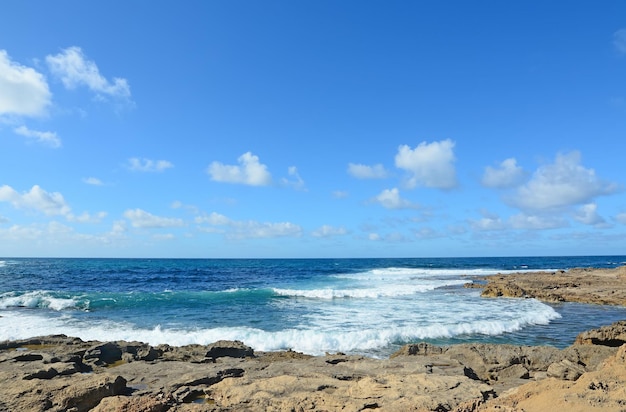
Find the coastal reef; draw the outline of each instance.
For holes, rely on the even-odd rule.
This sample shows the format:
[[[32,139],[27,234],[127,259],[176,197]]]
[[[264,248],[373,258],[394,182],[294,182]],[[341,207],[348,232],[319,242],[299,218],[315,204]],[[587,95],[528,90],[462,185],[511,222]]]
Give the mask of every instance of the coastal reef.
[[[444,347],[423,343],[407,345],[387,359],[376,359],[339,353],[316,357],[290,351],[257,353],[240,341],[220,341],[213,344],[176,347],[165,345],[153,346],[138,342],[89,342],[61,335],[0,343],[0,411],[98,411],[154,412],[171,411],[360,411],[369,410],[392,411],[543,411],[549,405],[561,405],[571,411],[624,411],[626,401],[626,321],[579,334],[576,343],[567,348],[480,344],[463,344]]]
[[[121,341],[109,342],[87,341],[63,335],[46,336],[0,343],[0,412],[40,411],[65,412],[291,411],[381,411],[528,412],[552,410],[617,412],[626,410],[626,320],[581,333],[565,350],[547,346],[525,346],[473,343],[439,346],[424,342],[406,345],[388,358],[380,359],[337,353],[313,356],[289,350],[278,352],[256,352],[241,341],[220,341],[207,345],[170,346]],[[611,270],[578,269],[551,273],[528,273],[482,278],[483,296],[531,297],[551,301],[572,301],[624,305],[626,269]]]
[[[474,283],[467,284],[468,287],[483,287],[482,297],[531,297],[548,302],[574,302],[607,305],[615,305],[626,306],[626,265],[612,269],[575,268],[567,271],[561,270],[550,272],[529,272],[501,275],[493,275],[475,278],[479,281],[486,281],[486,284]]]

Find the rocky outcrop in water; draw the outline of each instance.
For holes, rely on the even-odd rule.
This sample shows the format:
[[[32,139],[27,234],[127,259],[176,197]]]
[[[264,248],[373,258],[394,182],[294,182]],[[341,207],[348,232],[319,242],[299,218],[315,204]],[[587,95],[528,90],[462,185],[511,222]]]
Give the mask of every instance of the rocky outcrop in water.
[[[477,277],[478,281],[486,281],[485,285],[472,283],[470,287],[483,287],[482,297],[502,297],[535,298],[550,302],[575,302],[608,305],[617,305],[626,306],[626,266],[613,269],[601,269],[579,268],[566,271],[558,271],[550,273],[542,272],[523,273]]]

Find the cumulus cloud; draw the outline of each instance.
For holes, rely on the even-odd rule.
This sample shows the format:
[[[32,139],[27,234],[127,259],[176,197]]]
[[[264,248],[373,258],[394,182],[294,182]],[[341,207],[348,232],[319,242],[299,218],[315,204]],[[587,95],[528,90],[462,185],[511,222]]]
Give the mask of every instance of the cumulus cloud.
[[[359,179],[380,179],[388,177],[388,173],[382,164],[377,164],[372,166],[360,164],[349,163],[348,168],[348,173],[352,176]]]
[[[201,230],[209,232],[217,232],[221,233],[228,239],[234,239],[238,240],[252,238],[299,237],[302,233],[302,228],[298,225],[288,222],[259,222],[251,220],[245,221],[239,221],[233,220],[221,214],[214,212],[210,214],[196,217],[195,222],[199,224],[207,224],[211,226],[207,227],[202,227]],[[224,227],[220,230],[216,230],[218,227]]]
[[[443,189],[450,189],[457,186],[455,166],[454,167],[455,158],[453,150],[455,143],[449,139],[443,141],[430,143],[422,142],[415,149],[411,149],[408,145],[402,145],[398,148],[398,152],[395,157],[395,166],[410,173],[407,181],[407,187],[412,188],[420,186]]]
[[[340,199],[347,198],[349,195],[348,191],[336,190],[332,192],[332,196],[335,198]]]
[[[347,234],[347,230],[343,227],[334,227],[330,225],[324,225],[312,232],[312,236],[320,238],[327,238],[337,236],[341,236]]]
[[[488,166],[486,168],[482,180],[482,184],[487,187],[498,188],[506,188],[518,185],[524,178],[524,172],[522,167],[518,166],[515,158],[508,158],[500,163],[500,165],[496,168]]]
[[[112,82],[102,76],[95,62],[87,59],[80,47],[73,47],[65,48],[61,53],[54,55],[47,55],[46,61],[52,74],[60,79],[66,88],[70,89],[74,89],[80,86],[84,86],[96,93],[118,98],[122,98],[127,99],[131,97],[130,88],[126,79],[120,78],[113,78]]]
[[[128,158],[128,167],[131,171],[146,172],[161,172],[169,168],[173,168],[174,166],[171,162],[164,160],[154,160],[143,158],[144,159],[135,158]]]
[[[626,54],[626,29],[618,29],[613,35],[613,44],[618,52],[623,53],[621,54]]]
[[[47,192],[39,186],[35,185],[27,192],[21,194],[8,185],[0,186],[0,201],[9,202],[17,209],[25,209],[38,211],[50,216],[60,215],[65,216],[69,215],[71,211],[70,207],[66,204],[65,200],[61,194],[57,192]]]
[[[579,222],[588,225],[599,227],[606,225],[606,220],[597,213],[597,205],[594,203],[590,203],[582,206],[578,209],[574,215],[574,219]]]
[[[521,209],[529,211],[554,210],[574,205],[589,203],[595,197],[614,193],[620,189],[616,184],[606,182],[597,177],[595,171],[581,165],[581,156],[579,152],[576,151],[557,155],[554,163],[542,166],[537,169],[529,182],[518,189],[516,193],[516,198],[510,200],[512,204]]]
[[[239,165],[226,165],[219,162],[212,162],[208,168],[207,171],[213,181],[228,183],[242,184],[254,186],[265,186],[271,184],[271,175],[267,170],[267,166],[259,162],[259,158],[250,152],[246,152],[238,158]]]
[[[385,189],[378,195],[373,199],[373,202],[378,203],[384,207],[388,209],[398,209],[419,208],[419,205],[413,203],[407,200],[400,197],[400,192],[396,187],[391,189]]]
[[[129,220],[132,226],[136,228],[156,228],[179,227],[184,225],[183,219],[175,218],[160,217],[138,208],[135,209],[129,209],[124,212],[124,217]]]
[[[470,225],[474,230],[483,231],[490,231],[501,230],[505,229],[506,225],[498,215],[491,213],[486,210],[481,210],[482,218],[477,220],[471,219],[469,221]]]
[[[52,96],[44,76],[32,68],[23,66],[12,61],[5,50],[0,50],[0,115],[36,116],[40,116],[46,113],[46,109],[50,105]]]
[[[57,134],[53,132],[45,131],[41,131],[31,130],[25,126],[21,126],[14,129],[14,132],[19,135],[32,139],[38,142],[49,146],[55,148],[61,147],[61,141]]]

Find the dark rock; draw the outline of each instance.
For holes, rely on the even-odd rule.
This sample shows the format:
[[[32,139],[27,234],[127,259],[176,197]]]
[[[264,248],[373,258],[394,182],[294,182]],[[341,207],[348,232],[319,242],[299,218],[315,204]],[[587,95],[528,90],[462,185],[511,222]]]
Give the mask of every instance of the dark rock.
[[[98,344],[86,350],[83,356],[83,360],[88,363],[94,363],[99,366],[112,364],[122,359],[122,350],[116,343],[110,342]]]
[[[205,356],[208,358],[216,359],[222,357],[230,357],[237,358],[254,357],[254,350],[240,341],[231,341],[221,340],[207,346],[208,351]]]

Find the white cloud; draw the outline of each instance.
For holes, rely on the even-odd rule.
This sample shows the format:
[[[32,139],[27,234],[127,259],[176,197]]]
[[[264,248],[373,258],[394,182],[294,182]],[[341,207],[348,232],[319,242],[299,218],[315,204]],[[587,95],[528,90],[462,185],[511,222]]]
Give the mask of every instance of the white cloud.
[[[206,232],[221,233],[227,238],[230,239],[267,238],[301,236],[302,232],[302,228],[298,225],[288,222],[259,222],[251,220],[245,221],[239,221],[233,220],[221,214],[214,212],[208,215],[200,216],[196,217],[195,222],[199,224],[208,224],[212,227],[204,227],[200,229]],[[215,226],[226,227],[222,230],[216,230]]]
[[[168,234],[155,234],[151,237],[154,239],[160,241],[166,241],[171,240],[175,238],[175,235],[170,233],[166,233]]]
[[[622,212],[624,213],[619,213],[615,218],[619,223],[626,224],[626,212]]]
[[[195,222],[199,224],[205,223],[216,226],[228,225],[233,222],[227,217],[221,214],[214,212],[210,213],[212,214],[207,215],[199,216],[195,218]]]
[[[332,192],[333,197],[339,199],[347,198],[349,195],[348,191],[336,190]]]
[[[82,181],[87,184],[97,186],[101,186],[104,184],[100,179],[93,177],[89,177],[87,178],[83,178]]]
[[[298,225],[288,222],[267,222],[245,221],[232,222],[232,227],[234,231],[226,233],[226,237],[232,239],[259,238],[267,238],[300,236],[302,233],[302,228]]]
[[[600,216],[597,212],[597,205],[594,203],[590,203],[582,206],[578,209],[574,215],[574,219],[579,222],[584,224],[598,227],[606,225],[605,219]]]
[[[373,241],[377,241],[381,240],[381,236],[377,233],[369,233],[367,237],[368,237],[368,240]]]
[[[57,77],[60,78],[66,88],[73,89],[79,86],[85,86],[92,91],[99,94],[103,94],[114,97],[127,99],[131,96],[130,88],[126,79],[120,78],[113,78],[112,83],[101,75],[95,62],[88,60],[79,47],[70,47],[65,49],[60,53],[56,55],[47,55],[46,60],[51,72]]]
[[[47,83],[43,75],[31,68],[12,62],[5,50],[0,50],[0,115],[37,116],[45,114],[46,108],[50,105],[52,96]]]
[[[238,158],[239,165],[225,165],[219,162],[212,162],[208,168],[207,171],[213,181],[229,183],[244,184],[254,186],[263,186],[271,184],[271,176],[267,169],[266,165],[260,163],[259,158],[250,152],[246,152]]]
[[[164,160],[154,160],[143,158],[144,159],[134,158],[128,158],[128,167],[131,171],[146,172],[161,172],[169,168],[173,168],[174,166],[171,162]]]
[[[7,218],[1,215],[0,216],[0,224],[4,223],[8,223],[10,220]]]
[[[625,54],[626,54],[626,29],[620,29],[615,32],[613,36],[613,43],[618,52]]]
[[[296,167],[292,166],[288,168],[288,174],[294,179],[292,180],[285,178],[282,179],[282,185],[289,186],[297,190],[306,190],[304,181],[300,176]]]
[[[57,148],[61,146],[61,141],[57,134],[53,132],[45,131],[39,131],[31,130],[25,126],[21,126],[14,129],[14,132],[19,135],[36,140],[38,142],[52,147]]]
[[[579,152],[575,151],[565,154],[558,154],[554,163],[542,166],[537,169],[528,183],[518,189],[516,198],[511,200],[512,204],[523,210],[539,211],[544,210],[554,210],[574,205],[589,203],[594,197],[615,193],[620,188],[615,184],[604,182],[597,177],[594,170],[586,168],[580,164],[581,157]]]
[[[344,235],[348,233],[344,227],[335,227],[328,225],[324,225],[312,232],[312,236],[321,238],[325,238]]]
[[[469,219],[469,223],[474,230],[483,231],[494,231],[501,230],[505,229],[505,224],[499,216],[495,214],[489,212],[485,210],[481,210],[482,218],[478,220]]]
[[[531,215],[523,213],[509,217],[509,224],[511,228],[521,230],[539,230],[563,228],[568,226],[568,222],[560,217],[554,216],[549,216]]]
[[[129,220],[132,226],[136,228],[155,228],[178,227],[183,226],[184,224],[183,220],[178,218],[172,218],[160,217],[152,214],[141,209],[137,208],[138,209],[129,209],[124,212],[124,217]]]
[[[486,167],[482,180],[482,184],[487,187],[502,188],[512,187],[518,185],[524,179],[524,172],[522,168],[516,164],[516,158],[508,158],[500,163],[497,169],[489,166]]]
[[[453,150],[455,143],[448,139],[442,141],[430,143],[422,142],[414,150],[406,145],[400,146],[395,157],[395,163],[396,167],[408,171],[410,175],[407,181],[407,187],[412,188],[418,186],[422,186],[443,189],[451,189],[457,185],[455,168],[454,166],[455,158]]]
[[[60,193],[56,192],[49,193],[44,190],[38,185],[34,185],[29,192],[21,194],[8,185],[0,186],[0,201],[10,202],[16,209],[27,209],[39,211],[49,216],[59,215],[68,216],[71,210]]]
[[[348,168],[348,173],[352,176],[359,179],[380,179],[388,177],[388,173],[382,164],[378,164],[371,166],[360,164],[349,163]]]
[[[380,204],[384,207],[388,209],[398,209],[419,208],[419,205],[413,203],[407,200],[400,197],[400,194],[397,188],[383,190],[380,194],[373,199],[373,201]]]
[[[78,216],[71,214],[71,213],[66,216],[69,221],[81,223],[99,223],[107,216],[107,212],[99,212],[94,215],[87,213],[89,212],[85,212]]]
[[[429,227],[424,227],[414,231],[413,232],[416,238],[421,239],[432,239],[442,237],[442,234],[439,233],[433,229]]]

